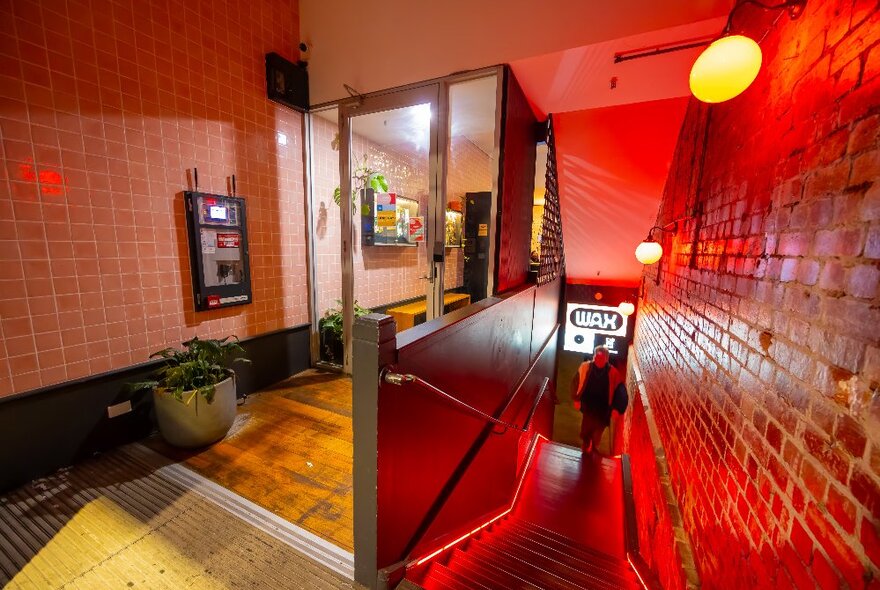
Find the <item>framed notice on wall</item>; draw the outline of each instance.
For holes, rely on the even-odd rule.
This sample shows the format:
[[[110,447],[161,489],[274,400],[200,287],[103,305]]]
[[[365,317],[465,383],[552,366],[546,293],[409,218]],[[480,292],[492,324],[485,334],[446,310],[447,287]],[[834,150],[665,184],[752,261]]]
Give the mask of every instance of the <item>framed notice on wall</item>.
[[[195,309],[202,311],[252,303],[252,294],[248,250],[245,201],[241,198],[196,192],[184,192],[187,220]]]

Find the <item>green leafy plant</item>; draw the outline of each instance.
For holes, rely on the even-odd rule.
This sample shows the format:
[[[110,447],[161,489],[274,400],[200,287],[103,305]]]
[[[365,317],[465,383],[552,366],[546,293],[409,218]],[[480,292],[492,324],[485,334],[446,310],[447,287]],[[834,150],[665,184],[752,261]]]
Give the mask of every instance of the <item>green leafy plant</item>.
[[[219,339],[200,339],[196,337],[182,343],[183,350],[169,347],[151,354],[149,358],[162,358],[167,362],[157,370],[156,379],[132,384],[130,386],[134,391],[159,389],[164,391],[179,401],[189,404],[196,395],[202,395],[209,404],[213,402],[216,384],[234,375],[234,371],[226,366],[228,362],[251,362],[244,357],[245,352],[236,336]],[[185,401],[183,395],[188,392],[193,393]]]
[[[355,167],[353,177],[352,201],[354,204],[358,192],[367,188],[371,188],[376,192],[388,192],[389,186],[387,180],[382,172],[368,165],[366,156],[365,154],[359,163],[355,158]],[[341,204],[341,187],[337,186],[334,191],[333,198],[337,206]]]
[[[319,321],[319,331],[326,331],[334,337],[341,341],[343,332],[343,316],[342,301],[337,299],[337,307],[326,310],[323,316]],[[354,304],[355,318],[371,313],[371,310],[360,306],[355,300]]]

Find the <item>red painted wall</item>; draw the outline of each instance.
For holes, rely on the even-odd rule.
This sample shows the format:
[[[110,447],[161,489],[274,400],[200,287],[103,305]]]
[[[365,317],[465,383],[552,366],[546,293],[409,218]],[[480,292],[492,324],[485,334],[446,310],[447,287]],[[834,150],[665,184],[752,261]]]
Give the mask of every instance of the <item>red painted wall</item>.
[[[500,293],[526,283],[530,262],[530,241],[534,194],[536,152],[535,125],[536,121],[526,98],[513,73],[508,68],[505,73],[505,102],[501,138],[502,148],[499,208],[498,247],[495,292]]]
[[[402,560],[423,557],[509,507],[522,457],[522,446],[536,431],[548,436],[552,429],[553,400],[550,391],[544,398],[528,434],[496,427],[480,447],[468,471],[419,543],[407,552],[408,545],[451,476],[480,439],[487,423],[416,385],[380,384],[378,422],[378,568],[387,567]],[[447,317],[437,322],[452,321],[450,325],[411,342],[413,328],[399,344],[393,370],[418,376],[488,414],[497,415],[553,330],[559,302],[560,280],[540,287],[527,287],[458,322]],[[519,425],[524,423],[544,376],[553,380],[557,345],[554,337],[515,399],[499,418]]]
[[[264,54],[270,50],[295,59],[298,36],[297,0],[132,2],[85,0],[58,2],[18,1],[0,3],[0,386],[0,396],[103,372],[146,360],[149,353],[193,336],[250,335],[308,322],[303,213],[301,115],[266,100]],[[181,192],[187,184],[186,170],[198,167],[201,190],[227,193],[227,176],[236,173],[239,193],[247,199],[254,304],[222,310],[194,313]]]
[[[632,253],[653,226],[687,104],[686,97],[661,100],[565,113],[553,116],[556,133],[560,204],[565,235],[566,274],[569,280],[598,284],[632,286],[638,285],[642,267]]]
[[[876,1],[811,1],[797,22],[745,6],[736,21],[748,34],[763,40],[764,66],[755,84],[740,97],[714,107],[690,103],[659,215],[660,223],[687,217],[678,234],[665,240],[665,259],[648,271],[635,347],[670,465],[671,475],[705,588],[876,588],[880,571],[880,403],[871,397],[880,383],[878,283],[880,251],[880,15]]]

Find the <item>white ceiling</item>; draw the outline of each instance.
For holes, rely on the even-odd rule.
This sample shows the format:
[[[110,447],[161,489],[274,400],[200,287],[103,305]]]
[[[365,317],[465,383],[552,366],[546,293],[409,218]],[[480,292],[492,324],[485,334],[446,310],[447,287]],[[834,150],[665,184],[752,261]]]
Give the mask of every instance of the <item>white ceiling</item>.
[[[617,0],[610,2],[575,0],[506,0],[502,2],[483,0],[445,0],[441,2],[414,2],[410,0],[361,0],[354,2],[339,0],[300,0],[299,7],[301,39],[309,45],[308,53],[311,103],[318,104],[347,97],[343,84],[348,84],[363,94],[449,74],[561,51],[727,15],[733,0]]]
[[[692,23],[514,61],[510,65],[538,117],[542,120],[549,113],[559,113],[685,96],[689,94],[688,80],[690,68],[702,48],[697,48],[627,61],[615,64],[614,55],[618,53],[720,34],[727,19],[722,17]],[[615,88],[610,87],[612,78],[616,78]]]

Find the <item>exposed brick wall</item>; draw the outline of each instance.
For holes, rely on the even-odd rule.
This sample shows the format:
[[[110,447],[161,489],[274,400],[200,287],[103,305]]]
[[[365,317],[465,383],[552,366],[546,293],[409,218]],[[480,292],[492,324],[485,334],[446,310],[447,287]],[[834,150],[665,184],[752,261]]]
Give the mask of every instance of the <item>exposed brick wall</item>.
[[[18,0],[0,3],[0,263],[0,396],[98,373],[146,360],[151,352],[193,336],[250,335],[308,322],[303,213],[301,115],[266,100],[264,54],[270,50],[295,59],[298,36],[297,0],[214,1],[154,0],[149,2],[83,0],[53,1]],[[239,193],[246,198],[254,304],[200,313],[194,312],[181,191],[187,186],[186,170],[198,167],[201,190],[227,193],[226,176],[236,173]]]
[[[689,587],[674,531],[672,513],[665,497],[647,415],[638,386],[630,377],[627,385],[630,395],[630,405],[624,416],[624,428],[625,452],[629,455],[635,484],[633,489],[640,553],[665,590],[682,590]]]
[[[763,39],[764,66],[754,85],[737,99],[712,107],[693,102],[686,117],[658,219],[661,224],[685,217],[675,234],[664,240],[664,260],[648,270],[635,345],[704,587],[711,588],[859,588],[880,586],[880,402],[871,398],[880,383],[880,300],[878,294],[880,235],[880,20],[877,1],[811,0],[797,22],[745,6],[735,21],[747,34]]]

